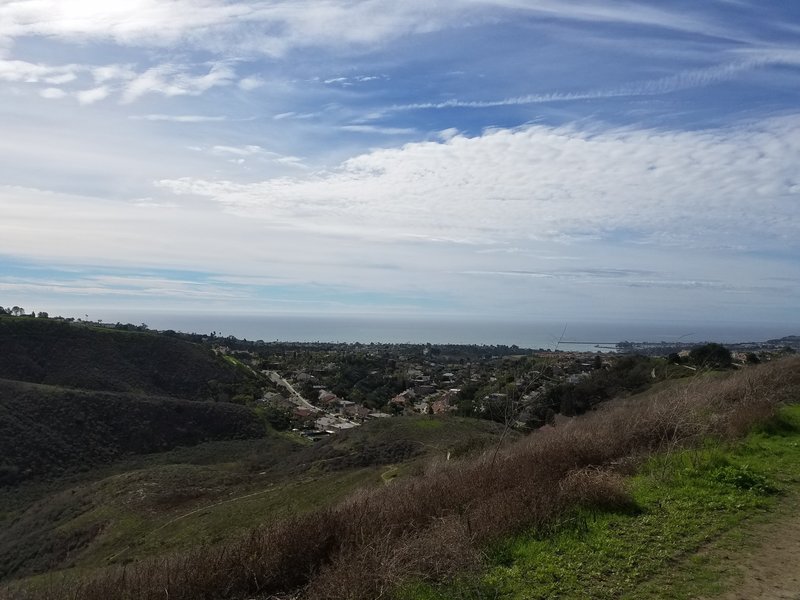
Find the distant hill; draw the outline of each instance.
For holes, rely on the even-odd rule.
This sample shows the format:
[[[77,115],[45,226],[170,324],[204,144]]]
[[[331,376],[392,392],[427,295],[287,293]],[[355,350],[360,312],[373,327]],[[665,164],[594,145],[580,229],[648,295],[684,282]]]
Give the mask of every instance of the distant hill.
[[[789,335],[781,338],[768,340],[766,343],[776,346],[784,345],[796,349],[800,349],[800,336],[796,335]]]
[[[240,394],[254,394],[258,388],[256,375],[242,367],[227,361],[205,346],[150,332],[132,332],[95,327],[42,318],[18,317],[0,317],[0,378],[85,389],[160,395],[193,400],[229,400]]]
[[[171,398],[119,393],[85,391],[4,380],[0,380],[0,485],[15,484],[28,478],[51,477],[68,470],[86,469],[113,461],[127,454],[145,454],[206,441],[261,437],[265,432],[265,425],[251,409],[231,403],[195,402]]]

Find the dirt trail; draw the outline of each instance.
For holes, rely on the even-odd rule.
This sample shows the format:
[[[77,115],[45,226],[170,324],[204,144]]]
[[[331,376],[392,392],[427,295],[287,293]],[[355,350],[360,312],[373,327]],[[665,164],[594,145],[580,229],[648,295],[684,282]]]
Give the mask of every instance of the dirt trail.
[[[800,600],[800,515],[795,511],[790,512],[773,522],[757,526],[752,530],[754,546],[734,555],[725,558],[723,562],[729,562],[743,575],[742,579],[737,581],[729,591],[714,600]]]

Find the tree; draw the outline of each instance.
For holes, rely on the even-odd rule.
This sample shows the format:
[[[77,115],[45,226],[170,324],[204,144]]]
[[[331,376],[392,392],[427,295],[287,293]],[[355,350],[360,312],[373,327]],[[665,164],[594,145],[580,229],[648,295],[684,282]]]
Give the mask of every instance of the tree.
[[[20,316],[25,314],[24,308],[18,306],[14,306],[11,310],[11,314],[15,316]]]
[[[689,356],[692,362],[698,366],[719,369],[729,368],[732,363],[732,356],[729,350],[723,346],[717,343],[710,343],[692,349]]]
[[[756,354],[752,352],[746,354],[746,362],[753,365],[758,364],[761,362],[757,354]]]

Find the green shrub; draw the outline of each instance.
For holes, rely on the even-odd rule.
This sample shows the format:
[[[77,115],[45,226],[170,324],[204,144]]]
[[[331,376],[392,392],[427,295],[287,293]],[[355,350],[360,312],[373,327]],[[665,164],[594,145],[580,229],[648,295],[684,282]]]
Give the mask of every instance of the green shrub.
[[[769,495],[777,493],[780,490],[771,484],[768,478],[754,471],[748,465],[728,465],[714,470],[711,475],[712,479],[717,482],[732,486],[738,489],[751,491],[760,495]]]

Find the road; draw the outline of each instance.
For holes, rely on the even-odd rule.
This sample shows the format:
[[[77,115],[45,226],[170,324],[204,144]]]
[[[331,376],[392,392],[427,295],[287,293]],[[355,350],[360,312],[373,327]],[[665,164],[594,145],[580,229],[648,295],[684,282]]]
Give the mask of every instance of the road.
[[[272,382],[283,387],[289,391],[292,399],[302,406],[314,412],[323,412],[319,408],[313,405],[300,395],[295,388],[278,373],[274,371],[265,371],[265,372]]]

